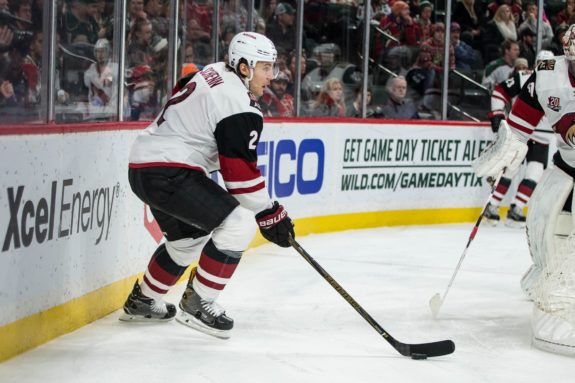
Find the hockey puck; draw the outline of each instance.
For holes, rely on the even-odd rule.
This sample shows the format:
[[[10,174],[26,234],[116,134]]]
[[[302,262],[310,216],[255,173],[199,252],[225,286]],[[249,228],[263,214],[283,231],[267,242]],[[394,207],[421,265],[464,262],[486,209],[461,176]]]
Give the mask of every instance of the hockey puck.
[[[412,359],[416,360],[420,360],[427,359],[428,356],[426,354],[420,353],[412,353],[411,356]]]

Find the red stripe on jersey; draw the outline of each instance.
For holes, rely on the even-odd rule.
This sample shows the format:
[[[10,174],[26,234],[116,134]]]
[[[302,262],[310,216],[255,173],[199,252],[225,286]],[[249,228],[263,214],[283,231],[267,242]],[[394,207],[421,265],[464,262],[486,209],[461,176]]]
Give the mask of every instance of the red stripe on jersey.
[[[495,87],[494,92],[494,94],[491,96],[500,99],[506,103],[509,103],[511,99],[511,98],[505,89],[501,84],[499,84]],[[496,91],[504,97],[502,98],[495,94]]]
[[[203,277],[198,273],[197,272],[195,277],[198,282],[207,287],[217,290],[223,290],[225,287],[225,285],[216,283],[209,280]]]
[[[230,182],[239,182],[252,180],[262,176],[256,165],[256,162],[249,162],[242,158],[232,158],[221,155],[219,155],[220,167],[221,167],[220,172],[224,180]]]
[[[228,264],[220,262],[209,257],[206,253],[202,253],[199,261],[199,265],[203,271],[207,272],[211,275],[221,278],[231,278],[238,264]]]
[[[517,123],[512,120],[508,119],[507,121],[511,127],[525,133],[530,135],[531,134],[533,133],[533,129],[529,127],[525,127]]]
[[[151,260],[148,266],[148,271],[153,278],[159,282],[167,286],[172,286],[176,283],[179,278],[179,275],[174,275],[170,273],[161,267],[157,262],[155,258]]]
[[[160,288],[152,284],[144,274],[144,278],[143,279],[145,284],[152,290],[157,293],[161,294],[165,294],[169,291]]]
[[[544,112],[533,107],[524,101],[520,98],[517,98],[512,107],[511,115],[514,115],[525,121],[533,126],[536,126],[544,115]]]
[[[231,194],[247,194],[252,193],[265,188],[265,182],[261,182],[251,187],[241,188],[234,188],[232,189],[228,188],[228,192]]]

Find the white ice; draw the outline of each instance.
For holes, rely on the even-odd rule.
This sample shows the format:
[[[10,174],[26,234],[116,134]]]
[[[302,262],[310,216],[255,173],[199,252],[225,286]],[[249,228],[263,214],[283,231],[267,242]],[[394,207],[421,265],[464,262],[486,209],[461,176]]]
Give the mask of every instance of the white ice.
[[[530,343],[531,304],[524,297],[519,286],[519,279],[530,263],[524,230],[481,226],[437,319],[432,318],[428,303],[434,292],[442,295],[468,239],[473,224],[460,224],[358,230],[302,237],[297,240],[364,308],[389,333],[402,342],[415,343],[452,339],[456,345],[455,354],[424,360],[414,360],[400,355],[294,250],[267,245],[248,251],[219,301],[236,323],[230,340],[222,340],[199,333],[176,322],[143,325],[118,321],[119,311],[80,329],[0,364],[0,383],[57,382],[107,383],[124,382],[216,382],[341,383],[360,382],[424,382],[428,383],[475,382],[574,382],[575,359],[535,350]],[[177,303],[184,287],[182,283],[173,289],[167,300]]]

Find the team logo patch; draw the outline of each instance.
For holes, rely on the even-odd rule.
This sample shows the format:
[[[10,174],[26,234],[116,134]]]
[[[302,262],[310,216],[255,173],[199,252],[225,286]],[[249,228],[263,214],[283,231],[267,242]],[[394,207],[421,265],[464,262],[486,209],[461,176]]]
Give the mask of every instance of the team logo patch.
[[[556,61],[555,59],[552,59],[548,60],[543,60],[537,64],[537,71],[542,70],[554,70]]]
[[[548,108],[556,112],[560,111],[561,107],[560,102],[560,98],[558,97],[551,96],[549,97],[548,98],[548,105],[547,103]]]

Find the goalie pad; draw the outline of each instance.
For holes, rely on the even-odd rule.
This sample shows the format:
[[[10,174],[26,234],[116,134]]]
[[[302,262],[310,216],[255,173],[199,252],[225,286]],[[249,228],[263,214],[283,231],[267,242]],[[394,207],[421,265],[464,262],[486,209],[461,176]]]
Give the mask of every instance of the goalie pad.
[[[527,225],[527,238],[533,264],[521,279],[521,287],[529,298],[533,299],[533,286],[540,276],[542,268],[546,265],[546,257],[555,255],[557,251],[557,236],[565,236],[565,231],[571,229],[571,214],[562,213],[562,209],[573,187],[573,179],[560,169],[554,167],[546,170],[534,191],[528,205]]]
[[[474,171],[478,177],[490,177],[495,179],[504,168],[510,174],[514,173],[523,161],[528,149],[527,145],[521,141],[517,135],[513,133],[506,121],[502,120],[500,124],[496,140],[489,145],[472,164]]]

